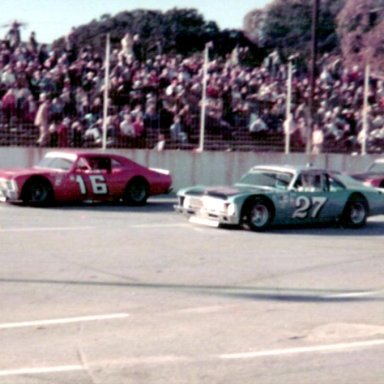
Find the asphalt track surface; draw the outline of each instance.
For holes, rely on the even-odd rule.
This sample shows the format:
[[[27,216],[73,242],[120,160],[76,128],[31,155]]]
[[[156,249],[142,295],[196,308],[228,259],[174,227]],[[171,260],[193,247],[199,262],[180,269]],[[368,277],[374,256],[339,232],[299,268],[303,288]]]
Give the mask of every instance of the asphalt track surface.
[[[384,353],[384,216],[369,219],[367,226],[360,230],[347,230],[336,227],[277,229],[262,234],[236,229],[214,229],[191,224],[173,211],[174,198],[151,199],[146,207],[136,208],[115,205],[73,206],[38,209],[0,204],[0,343],[0,384],[159,384],[256,384],[302,384],[337,383],[382,384]]]

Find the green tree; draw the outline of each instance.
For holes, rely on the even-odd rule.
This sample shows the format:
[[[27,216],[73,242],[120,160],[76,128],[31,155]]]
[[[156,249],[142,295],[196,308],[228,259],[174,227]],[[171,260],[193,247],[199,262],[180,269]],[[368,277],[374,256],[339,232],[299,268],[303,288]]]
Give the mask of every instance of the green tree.
[[[265,45],[263,33],[264,31],[264,27],[266,20],[266,14],[265,10],[261,9],[257,9],[250,12],[245,16],[244,23],[244,33],[247,38],[251,41],[259,46]]]
[[[338,32],[343,56],[347,65],[362,64],[369,63],[375,71],[381,71],[384,63],[384,0],[348,0],[338,17]]]
[[[202,15],[195,9],[182,9],[174,8],[164,13],[156,10],[146,10],[138,9],[130,12],[125,11],[113,16],[106,14],[101,16],[99,20],[93,20],[89,23],[76,28],[74,36],[75,42],[78,47],[91,46],[104,53],[105,36],[108,32],[111,37],[112,48],[120,48],[122,38],[127,32],[139,35],[144,59],[152,57],[160,53],[174,53],[186,56],[203,51],[206,42],[213,42],[212,54],[224,56],[229,53],[237,46],[245,46],[249,48],[249,52],[254,52],[254,46],[244,35],[240,30],[228,30],[220,31],[216,23],[212,21],[205,21]],[[55,47],[64,47],[63,37],[54,43]]]
[[[309,50],[311,38],[312,14],[313,0],[274,0],[261,10],[256,10],[249,13],[246,18],[249,23],[246,27],[246,35],[253,37],[261,44],[272,50],[277,48],[284,56],[299,52],[304,56],[309,55]],[[338,44],[336,28],[336,17],[346,0],[324,0],[320,2],[318,29],[319,52],[330,52],[337,48]]]

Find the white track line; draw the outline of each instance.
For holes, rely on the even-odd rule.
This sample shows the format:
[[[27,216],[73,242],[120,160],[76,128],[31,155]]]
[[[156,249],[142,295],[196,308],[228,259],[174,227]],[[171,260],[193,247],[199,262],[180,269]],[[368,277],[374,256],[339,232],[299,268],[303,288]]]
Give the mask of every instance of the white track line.
[[[255,352],[239,353],[229,354],[223,354],[218,357],[224,359],[250,359],[262,357],[275,356],[289,355],[309,353],[328,352],[339,351],[360,348],[364,348],[384,345],[384,339],[373,340],[356,342],[335,344],[304,347],[283,349],[272,350],[268,350]]]
[[[188,224],[180,223],[156,223],[152,224],[135,224],[130,226],[130,228],[149,229],[168,228],[179,228],[177,227],[183,228],[188,226]]]
[[[25,368],[10,370],[0,370],[0,377],[11,376],[15,376],[35,374],[61,373],[66,372],[77,371],[81,371],[85,369],[83,366],[79,365],[68,365],[66,366],[60,366],[40,368]]]
[[[384,290],[379,290],[377,291],[365,291],[357,292],[359,291],[354,292],[344,293],[328,295],[324,296],[324,298],[334,299],[341,298],[355,298],[364,297],[377,296],[383,294],[384,294]]]
[[[53,325],[57,325],[73,323],[81,322],[85,322],[105,320],[113,320],[126,318],[130,316],[129,314],[125,313],[114,313],[116,314],[111,314],[91,316],[76,317],[68,318],[54,319],[31,321],[22,322],[6,323],[0,324],[0,329],[7,329],[27,327],[31,327]]]
[[[94,228],[95,227],[87,226],[79,226],[75,227],[40,227],[32,228],[28,227],[24,228],[0,228],[0,233],[5,232],[34,232],[45,231],[43,232],[50,231],[68,231],[89,230],[93,230]]]
[[[335,344],[283,349],[261,351],[257,352],[226,354],[210,356],[211,359],[237,360],[242,359],[251,359],[263,357],[277,357],[297,354],[331,352],[344,351],[354,349],[380,346],[384,345],[384,338],[375,340],[356,342]],[[65,366],[42,367],[13,369],[11,370],[0,370],[0,377],[34,374],[60,373],[74,371],[82,371],[87,369],[81,365],[63,365]],[[191,358],[179,356],[152,356],[132,359],[124,363],[143,364],[173,364],[179,362],[191,361]],[[108,365],[112,364],[109,360]]]

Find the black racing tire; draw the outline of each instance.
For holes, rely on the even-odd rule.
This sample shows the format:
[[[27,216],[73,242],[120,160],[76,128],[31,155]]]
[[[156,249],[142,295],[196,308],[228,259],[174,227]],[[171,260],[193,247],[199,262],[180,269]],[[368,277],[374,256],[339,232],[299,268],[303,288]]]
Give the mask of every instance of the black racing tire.
[[[273,209],[272,205],[269,201],[264,198],[256,198],[251,202],[247,203],[246,207],[244,211],[245,218],[244,223],[246,227],[253,231],[258,232],[262,232],[266,230],[270,227],[273,217]]]
[[[346,228],[351,228],[356,229],[365,226],[367,220],[369,209],[367,202],[363,196],[352,196],[347,202],[344,208],[341,219],[341,225]]]
[[[43,178],[33,178],[26,183],[23,189],[22,198],[23,204],[30,206],[40,207],[44,207],[49,206],[53,204],[54,196],[53,189],[49,181]]]
[[[124,202],[129,205],[140,206],[145,205],[149,196],[149,186],[147,181],[143,178],[135,178],[129,182],[126,187],[124,193]]]

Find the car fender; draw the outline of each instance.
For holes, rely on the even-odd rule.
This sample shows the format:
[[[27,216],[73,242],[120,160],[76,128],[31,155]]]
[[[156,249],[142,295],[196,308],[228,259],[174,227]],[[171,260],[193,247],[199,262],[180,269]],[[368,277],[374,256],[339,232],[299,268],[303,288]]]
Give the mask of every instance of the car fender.
[[[254,194],[244,194],[236,197],[237,200],[243,200],[241,204],[241,213],[240,217],[243,222],[245,215],[250,207],[256,199],[264,199],[271,209],[272,213],[272,217],[274,217],[276,213],[276,208],[272,198],[269,196],[265,194],[260,193],[256,193]]]

